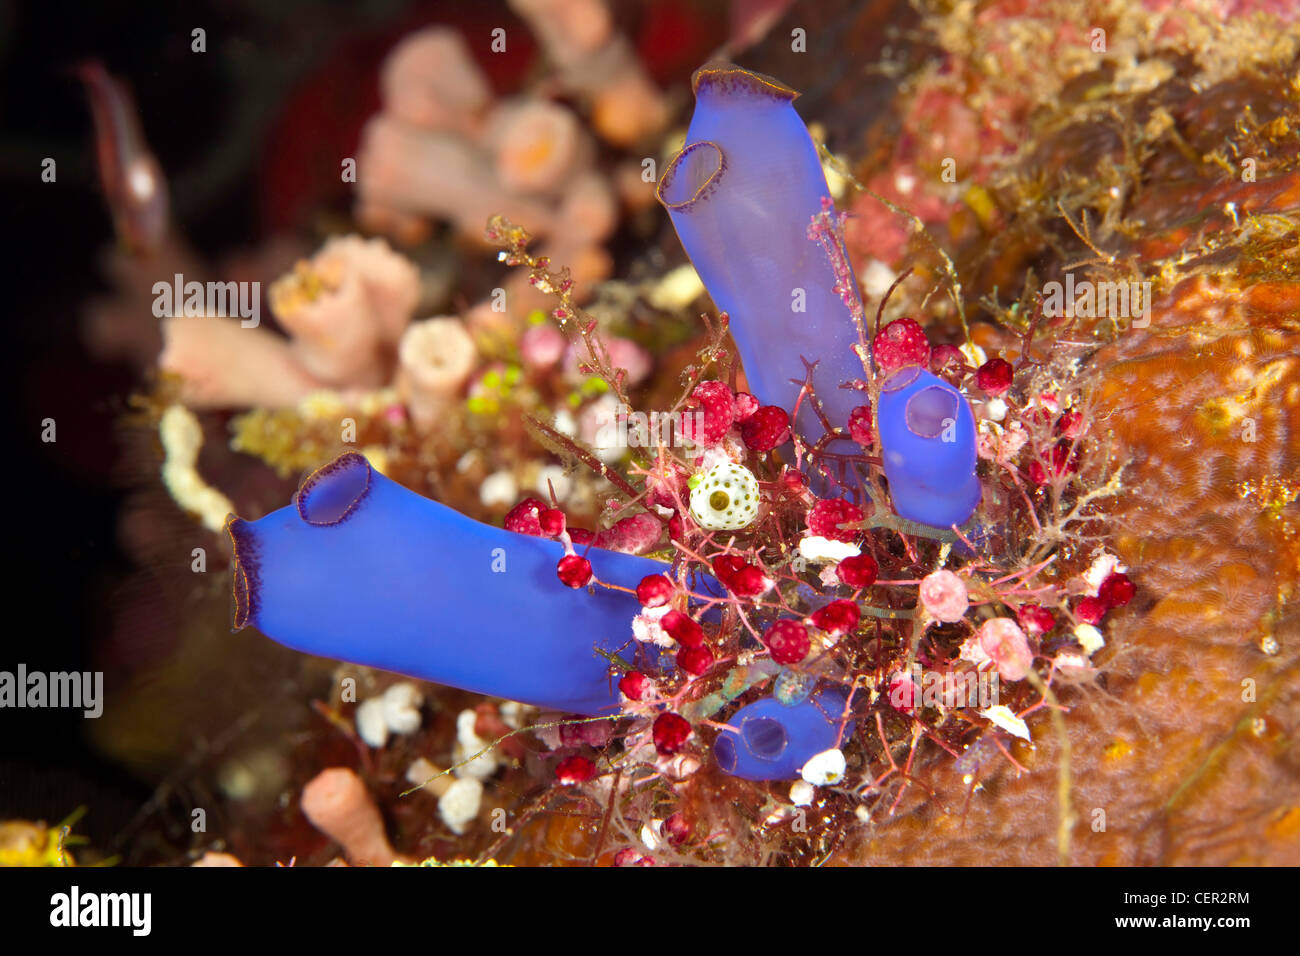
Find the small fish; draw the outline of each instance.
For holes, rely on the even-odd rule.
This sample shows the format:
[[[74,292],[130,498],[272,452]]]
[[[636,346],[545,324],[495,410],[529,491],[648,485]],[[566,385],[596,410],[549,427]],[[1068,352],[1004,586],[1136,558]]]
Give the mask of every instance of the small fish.
[[[85,84],[94,122],[96,155],[102,185],[118,236],[133,255],[151,256],[159,247],[168,229],[169,201],[166,183],[160,166],[145,140],[133,98],[124,84],[109,74],[99,61],[87,61],[74,67],[72,73]]]

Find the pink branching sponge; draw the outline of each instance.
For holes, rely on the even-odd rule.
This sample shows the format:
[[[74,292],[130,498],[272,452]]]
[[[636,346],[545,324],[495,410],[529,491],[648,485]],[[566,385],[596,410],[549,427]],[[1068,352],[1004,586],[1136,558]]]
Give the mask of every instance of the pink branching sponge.
[[[288,341],[265,328],[242,328],[238,319],[198,316],[177,316],[163,320],[164,346],[158,360],[159,369],[181,379],[180,396],[185,405],[194,409],[261,407],[276,408],[291,407],[312,391],[324,387],[323,382],[303,368]]]
[[[340,845],[349,861],[359,865],[390,866],[398,860],[398,856],[388,841],[379,811],[359,776],[350,768],[328,768],[317,775],[303,789],[301,803],[302,812],[315,827]]]
[[[609,10],[603,0],[512,0],[511,6],[535,31],[563,86],[589,103],[594,127],[601,137],[615,146],[627,147],[662,129],[669,117],[666,101],[645,70],[628,41],[614,30]]]
[[[197,408],[292,407],[311,392],[327,387],[374,387],[386,383],[391,370],[391,355],[412,317],[421,291],[417,267],[381,240],[349,235],[330,239],[311,259],[298,262],[293,271],[274,282],[267,291],[273,313],[289,334],[287,340],[264,327],[244,326],[241,321],[214,315],[180,315],[164,320],[164,347],[158,358],[158,368],[181,378],[181,400]]]
[[[457,398],[479,362],[479,356],[472,339],[459,319],[452,317],[436,317],[410,325],[401,339],[398,350],[399,363],[398,386],[413,421],[422,428],[432,428],[443,411]]]
[[[431,130],[448,130],[471,137],[477,135],[483,122],[483,115],[492,102],[492,91],[487,78],[477,66],[465,40],[458,31],[444,27],[434,27],[407,36],[391,52],[383,65],[380,80],[381,90],[386,109],[396,118],[413,126]]]

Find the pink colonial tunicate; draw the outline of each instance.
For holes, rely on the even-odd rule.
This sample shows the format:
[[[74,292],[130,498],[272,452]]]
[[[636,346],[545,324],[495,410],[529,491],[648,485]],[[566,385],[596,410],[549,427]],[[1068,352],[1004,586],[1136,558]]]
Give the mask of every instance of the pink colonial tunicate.
[[[983,652],[994,662],[1001,678],[1008,681],[1024,680],[1032,666],[1033,654],[1024,633],[1014,620],[1005,616],[986,620],[979,629],[978,639]]]
[[[925,577],[920,586],[920,601],[928,613],[939,621],[950,623],[960,620],[965,614],[969,606],[968,592],[964,582],[953,572],[946,570],[938,570]]]

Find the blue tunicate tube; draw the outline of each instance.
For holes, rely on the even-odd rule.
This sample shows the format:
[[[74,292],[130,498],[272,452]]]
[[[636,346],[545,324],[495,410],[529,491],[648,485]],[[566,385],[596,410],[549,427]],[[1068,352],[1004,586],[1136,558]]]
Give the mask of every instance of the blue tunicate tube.
[[[632,594],[596,587],[593,591],[569,589],[556,578],[556,564],[565,553],[560,543],[481,524],[407,489],[377,473],[361,455],[348,452],[306,479],[292,504],[251,522],[232,516],[227,523],[235,554],[235,628],[251,623],[270,638],[297,650],[560,711],[591,715],[618,713],[619,696],[609,662],[596,651],[618,654],[631,663],[637,653],[630,622],[642,609]],[[664,572],[666,565],[652,559],[590,547],[585,552],[598,579],[633,589],[645,575]]]
[[[836,277],[824,249],[807,236],[811,218],[821,213],[829,192],[816,147],[792,103],[798,93],[772,79],[729,65],[709,65],[694,74],[696,108],[687,133],[686,144],[661,177],[656,194],[668,212],[682,244],[717,307],[727,312],[751,392],[763,403],[793,410],[807,372],[802,360],[818,363],[811,381],[831,425],[846,428],[850,412],[865,400],[861,392],[839,386],[867,376],[855,348],[859,338],[849,310],[835,290]],[[802,402],[793,427],[811,445],[826,433],[808,400]],[[856,451],[856,446],[844,441],[835,451]]]
[[[669,213],[682,244],[718,308],[730,313],[732,330],[752,392],[764,403],[793,410],[806,374],[804,360],[818,363],[812,377],[816,397],[832,427],[846,429],[851,411],[866,401],[859,389],[841,387],[866,377],[850,310],[835,290],[837,277],[822,247],[808,238],[809,221],[821,211],[829,193],[815,145],[793,106],[796,92],[774,80],[728,65],[710,65],[698,70],[694,78],[696,105],[684,147],[659,180],[657,195]],[[921,369],[911,369],[909,383],[881,396],[877,419],[896,512],[913,521],[943,527],[967,521],[979,501],[974,422],[968,403],[954,388]],[[794,420],[795,430],[811,447],[826,433],[810,401],[804,399]],[[923,432],[937,413],[951,416],[954,428],[932,436]],[[834,453],[858,453],[855,443],[836,439],[822,450]],[[818,475],[812,485],[818,495],[834,493]]]
[[[885,471],[895,511],[904,518],[931,526],[944,527],[966,523],[981,500],[981,487],[975,472],[977,457],[977,436],[973,414],[966,398],[951,384],[915,365],[894,371],[882,384],[877,418]]]
[[[793,779],[799,777],[801,768],[811,757],[838,746],[852,734],[854,725],[845,715],[847,692],[838,685],[822,689],[800,703],[790,706],[769,695],[739,709],[727,723],[734,731],[724,730],[714,741],[714,755],[719,767],[730,775],[753,781]]]

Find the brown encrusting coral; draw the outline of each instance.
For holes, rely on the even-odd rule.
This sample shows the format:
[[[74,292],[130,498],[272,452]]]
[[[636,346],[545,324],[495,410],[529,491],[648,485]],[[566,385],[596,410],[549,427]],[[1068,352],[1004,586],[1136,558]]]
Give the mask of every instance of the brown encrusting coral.
[[[1152,309],[1150,329],[1132,331],[1095,354],[1097,415],[1131,457],[1124,488],[1109,515],[1113,546],[1142,588],[1138,602],[1115,616],[1110,649],[1099,657],[1104,687],[1070,698],[1071,800],[1078,818],[1071,861],[1084,864],[1163,865],[1295,864],[1300,858],[1300,791],[1295,741],[1300,629],[1288,608],[1300,568],[1300,547],[1286,506],[1296,498],[1300,444],[1300,335],[1289,296],[1258,286],[1229,292],[1230,280],[1186,279]],[[1049,771],[1061,755],[1056,739],[1044,734],[1033,749],[1018,746],[1016,755],[1033,773],[1000,772],[971,800],[956,769],[936,769],[934,804],[847,845],[837,861],[937,864],[1047,863],[1054,858],[1055,833],[1049,811],[1057,797]]]
[[[1295,748],[1300,630],[1291,603],[1300,562],[1293,505],[1300,487],[1300,262],[1297,255],[1297,36],[1293,26],[1247,33],[1244,23],[1173,11],[1164,30],[1140,35],[1142,48],[1122,69],[1141,83],[1120,85],[1114,63],[1068,75],[1061,102],[1039,103],[1017,159],[993,175],[1003,236],[964,244],[984,264],[982,285],[1019,288],[1018,273],[1030,263],[1041,278],[1059,278],[1073,259],[1078,279],[1150,279],[1156,291],[1149,314],[1136,322],[1089,317],[1047,333],[1087,344],[1085,369],[1095,420],[1129,463],[1107,519],[1109,541],[1140,586],[1134,605],[1115,613],[1098,687],[1066,696],[1074,813],[1071,862],[1087,864],[1275,864],[1300,862],[1300,766]],[[1016,757],[1034,772],[1020,776],[1004,766],[972,797],[958,769],[940,765],[930,779],[935,797],[912,813],[849,841],[835,861],[949,864],[1045,863],[1054,860],[1057,832],[1048,810],[1060,798],[1049,770],[1062,758],[1056,737],[1035,734],[1035,747],[1016,746]],[[942,28],[976,40],[969,70],[991,43],[988,31],[963,33],[960,17]],[[1013,63],[1031,62],[1029,46],[1012,48]],[[1075,224],[1064,235],[1052,221]]]

